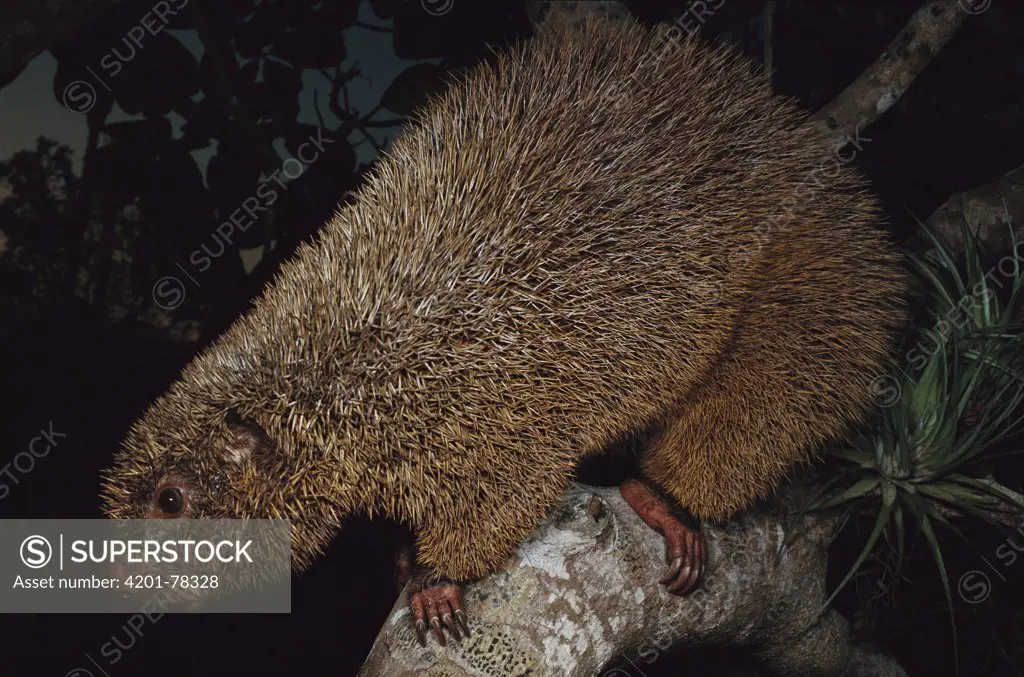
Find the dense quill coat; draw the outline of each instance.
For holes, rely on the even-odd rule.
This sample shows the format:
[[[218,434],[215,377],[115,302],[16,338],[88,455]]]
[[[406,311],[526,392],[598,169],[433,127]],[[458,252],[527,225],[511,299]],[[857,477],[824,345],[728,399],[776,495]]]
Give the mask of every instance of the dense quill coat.
[[[156,516],[155,492],[168,482],[187,490],[186,516],[285,516],[296,521],[293,549],[300,568],[322,550],[346,514],[388,514],[414,526],[421,561],[455,580],[479,576],[498,567],[558,499],[579,459],[629,432],[656,426],[659,432],[644,459],[644,468],[667,492],[702,518],[725,518],[773,489],[790,465],[867,412],[873,379],[882,374],[904,284],[897,259],[877,225],[880,211],[859,177],[831,163],[830,149],[791,102],[771,95],[764,77],[739,55],[692,39],[672,41],[632,23],[593,19],[571,27],[554,22],[531,42],[469,72],[427,106],[375,168],[365,187],[288,263],[253,309],[197,358],[133,428],[105,484],[107,511],[115,517]]]

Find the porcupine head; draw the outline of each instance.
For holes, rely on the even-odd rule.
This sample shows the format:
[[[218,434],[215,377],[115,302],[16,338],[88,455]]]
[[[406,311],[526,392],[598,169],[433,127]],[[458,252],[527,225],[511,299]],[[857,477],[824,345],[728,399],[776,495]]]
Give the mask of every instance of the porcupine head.
[[[114,519],[271,519],[288,518],[292,520],[291,565],[298,569],[305,568],[330,540],[341,520],[332,503],[315,500],[308,489],[299,485],[311,478],[296,468],[286,446],[273,439],[259,422],[242,416],[233,404],[238,396],[247,394],[231,377],[233,370],[224,366],[223,350],[239,334],[232,330],[185,368],[181,377],[164,395],[155,401],[129,431],[112,467],[103,472],[103,512]],[[260,584],[262,580],[287,573],[279,569],[272,571],[256,571],[244,577],[224,577],[230,584],[210,595]],[[278,439],[287,442],[291,437],[282,434]]]

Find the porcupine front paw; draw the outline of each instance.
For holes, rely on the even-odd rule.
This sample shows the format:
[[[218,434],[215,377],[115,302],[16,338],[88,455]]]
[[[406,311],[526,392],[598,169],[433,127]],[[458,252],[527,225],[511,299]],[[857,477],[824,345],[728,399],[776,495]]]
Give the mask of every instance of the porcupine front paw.
[[[470,635],[462,605],[462,593],[460,585],[440,577],[429,568],[415,567],[409,585],[409,603],[413,616],[418,640],[422,646],[426,646],[426,627],[428,622],[442,647],[447,643],[442,627],[442,622],[457,640],[461,638],[460,632],[466,636]]]
[[[684,595],[696,588],[701,579],[706,564],[707,552],[706,540],[695,520],[690,520],[690,524],[674,514],[668,502],[646,483],[636,480],[628,480],[619,487],[622,496],[644,522],[664,536],[666,544],[666,556],[669,566],[668,572],[659,582],[665,586],[668,593]]]

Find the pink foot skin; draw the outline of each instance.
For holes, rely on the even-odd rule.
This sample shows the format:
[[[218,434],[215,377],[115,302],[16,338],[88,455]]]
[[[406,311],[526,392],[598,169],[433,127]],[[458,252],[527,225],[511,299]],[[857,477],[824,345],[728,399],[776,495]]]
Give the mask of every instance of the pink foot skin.
[[[409,603],[413,616],[418,640],[422,646],[426,646],[426,628],[429,623],[438,641],[443,646],[447,644],[442,625],[446,626],[457,641],[464,634],[467,638],[470,634],[466,621],[465,613],[462,607],[461,588],[458,584],[439,578],[429,570],[417,567],[411,578],[409,585]]]
[[[648,485],[638,480],[628,480],[620,486],[621,495],[647,525],[665,537],[669,568],[667,574],[658,582],[666,586],[667,592],[678,595],[684,595],[696,588],[700,581],[706,565],[707,549],[705,537],[696,525],[689,526],[673,513],[667,501]]]

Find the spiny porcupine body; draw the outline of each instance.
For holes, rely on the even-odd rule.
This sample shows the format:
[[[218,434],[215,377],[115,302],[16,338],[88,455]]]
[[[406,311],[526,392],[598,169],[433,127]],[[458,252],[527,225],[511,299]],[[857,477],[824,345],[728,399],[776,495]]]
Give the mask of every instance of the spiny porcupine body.
[[[282,270],[254,308],[192,362],[130,432],[105,487],[108,514],[118,517],[166,516],[157,497],[168,485],[183,491],[182,517],[289,517],[295,520],[294,555],[301,568],[323,549],[347,514],[391,515],[416,529],[420,561],[455,579],[474,578],[498,567],[559,499],[580,459],[628,433],[655,426],[660,431],[642,460],[645,473],[700,518],[725,518],[772,490],[792,463],[863,415],[870,404],[872,380],[883,373],[904,284],[896,256],[878,226],[880,209],[852,170],[829,168],[830,148],[793,103],[771,94],[766,78],[740,55],[690,39],[673,42],[635,24],[594,19],[568,29],[555,22],[533,40],[473,69],[428,104],[375,168],[365,185]]]

